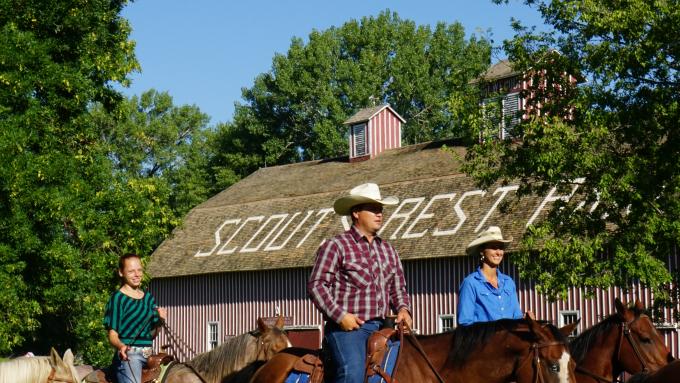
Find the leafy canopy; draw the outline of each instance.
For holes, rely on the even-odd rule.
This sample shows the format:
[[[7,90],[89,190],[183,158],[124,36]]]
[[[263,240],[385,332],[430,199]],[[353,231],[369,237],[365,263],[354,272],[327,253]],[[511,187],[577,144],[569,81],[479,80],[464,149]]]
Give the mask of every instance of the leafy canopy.
[[[461,107],[467,103],[459,101],[469,97],[470,81],[485,69],[490,60],[490,46],[487,40],[473,37],[466,40],[463,26],[458,23],[438,23],[435,27],[417,25],[411,21],[402,19],[395,13],[385,11],[377,16],[348,21],[341,26],[310,33],[306,42],[294,37],[287,53],[274,55],[271,71],[258,75],[252,87],[243,90],[244,103],[236,105],[233,122],[221,126],[212,141],[217,154],[210,165],[216,174],[215,185],[220,190],[261,167],[313,159],[330,158],[347,154],[347,132],[343,122],[361,108],[388,102],[407,122],[403,129],[404,145],[446,137],[469,137],[471,133],[463,129]]]
[[[114,272],[119,254],[127,251],[148,255],[177,223],[176,216],[184,207],[177,203],[174,210],[168,201],[175,184],[150,173],[158,164],[157,174],[165,173],[169,180],[177,167],[173,162],[182,156],[166,147],[182,148],[181,139],[157,126],[140,133],[131,125],[106,125],[107,119],[96,113],[122,113],[118,106],[122,98],[112,87],[113,82],[126,83],[128,73],[138,68],[129,26],[119,13],[126,2],[101,0],[71,1],[48,0],[27,2],[0,0],[0,282],[3,292],[0,296],[0,354],[15,353],[30,350],[45,355],[52,345],[58,349],[73,348],[89,362],[103,366],[110,361],[110,350],[101,322],[106,299],[118,283]],[[204,122],[204,116],[189,109],[181,127],[168,124],[165,128],[187,133]],[[169,141],[145,146],[136,141],[141,137]],[[153,148],[154,154],[139,159],[132,151]],[[183,118],[166,118],[179,123]]]
[[[664,262],[680,243],[680,110],[679,106],[680,90],[679,59],[680,5],[674,0],[635,0],[620,2],[597,0],[529,1],[525,4],[538,7],[545,21],[553,30],[541,33],[515,22],[516,36],[503,44],[513,63],[537,83],[549,85],[532,87],[533,103],[541,102],[541,115],[519,125],[515,133],[522,139],[518,142],[487,141],[470,149],[468,171],[486,186],[499,180],[522,179],[521,193],[544,193],[552,187],[569,190],[578,182],[580,197],[568,202],[558,201],[546,219],[530,229],[524,241],[526,250],[516,259],[524,275],[538,281],[545,292],[554,297],[565,293],[570,286],[595,287],[628,286],[636,280],[652,288],[659,298],[668,297],[666,289],[671,276]],[[581,76],[582,82],[575,88],[566,74]]]

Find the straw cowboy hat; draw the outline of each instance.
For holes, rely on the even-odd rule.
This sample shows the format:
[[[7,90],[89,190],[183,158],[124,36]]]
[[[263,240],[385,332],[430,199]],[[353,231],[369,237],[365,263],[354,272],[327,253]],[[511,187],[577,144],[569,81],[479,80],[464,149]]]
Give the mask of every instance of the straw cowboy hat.
[[[357,205],[369,203],[385,205],[396,205],[399,201],[398,197],[391,196],[382,198],[378,185],[374,183],[367,183],[356,186],[352,189],[347,196],[344,196],[335,201],[334,206],[335,212],[340,215],[350,215],[353,207]]]
[[[488,229],[478,234],[477,238],[468,244],[465,252],[469,255],[473,255],[477,253],[477,250],[481,245],[492,242],[499,242],[505,244],[510,243],[513,239],[511,236],[507,238],[503,238],[500,227],[495,226],[490,226]]]

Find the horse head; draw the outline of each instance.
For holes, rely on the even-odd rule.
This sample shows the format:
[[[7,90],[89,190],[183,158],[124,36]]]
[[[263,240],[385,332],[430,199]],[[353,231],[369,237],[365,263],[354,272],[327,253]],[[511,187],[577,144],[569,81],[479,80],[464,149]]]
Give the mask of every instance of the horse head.
[[[74,357],[70,349],[67,349],[62,359],[54,348],[51,348],[50,356],[48,360],[53,372],[51,372],[47,380],[48,383],[79,383],[79,376],[74,365]]]
[[[558,329],[551,324],[544,323],[540,323],[527,316],[525,320],[527,324],[529,332],[530,350],[528,355],[520,363],[516,373],[517,382],[550,383],[570,383],[575,382],[575,363],[570,356],[563,332],[574,330],[568,328]]]
[[[620,320],[620,330],[618,341],[616,360],[625,371],[632,373],[655,371],[667,364],[671,360],[670,353],[648,315],[644,314],[644,307],[638,299],[633,306],[627,307],[617,298],[615,299],[616,315]]]
[[[258,318],[257,324],[258,326],[257,338],[259,347],[257,360],[266,361],[272,358],[273,355],[288,347],[292,347],[284,329],[284,318],[280,315],[273,326],[268,326],[262,318]]]

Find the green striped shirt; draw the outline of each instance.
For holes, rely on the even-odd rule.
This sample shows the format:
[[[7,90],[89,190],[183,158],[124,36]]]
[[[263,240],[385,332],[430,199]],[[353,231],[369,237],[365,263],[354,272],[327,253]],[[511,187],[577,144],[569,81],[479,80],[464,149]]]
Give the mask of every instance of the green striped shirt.
[[[147,347],[152,346],[152,331],[161,320],[155,307],[155,299],[151,293],[145,292],[143,297],[139,299],[132,298],[118,290],[111,295],[107,305],[103,323],[107,330],[112,329],[117,332],[121,341],[128,346]]]

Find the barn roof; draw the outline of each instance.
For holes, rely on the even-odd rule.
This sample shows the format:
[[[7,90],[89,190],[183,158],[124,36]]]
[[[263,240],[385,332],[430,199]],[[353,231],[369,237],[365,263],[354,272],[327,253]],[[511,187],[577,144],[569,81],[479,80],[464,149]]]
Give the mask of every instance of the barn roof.
[[[437,257],[465,256],[465,247],[480,231],[490,225],[501,226],[504,233],[520,239],[526,226],[546,209],[546,205],[560,197],[555,195],[527,197],[517,201],[514,192],[518,185],[500,185],[481,191],[470,178],[461,173],[462,159],[465,155],[465,149],[448,140],[408,146],[387,151],[372,160],[350,163],[346,157],[262,168],[191,210],[183,222],[154,252],[147,269],[152,277],[157,278],[225,272],[304,267],[312,265],[316,249],[323,240],[345,230],[350,224],[346,217],[336,216],[332,209],[333,202],[359,183],[378,182],[384,196],[397,195],[401,203],[393,208],[386,209],[381,236],[394,244],[403,260]],[[513,201],[508,212],[500,213],[504,201]]]
[[[367,121],[379,113],[385,108],[389,109],[391,113],[395,115],[402,123],[406,122],[404,118],[399,115],[389,104],[385,104],[377,106],[363,109],[362,109],[357,112],[342,124],[349,125]]]

